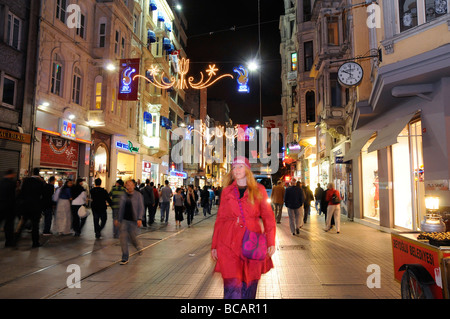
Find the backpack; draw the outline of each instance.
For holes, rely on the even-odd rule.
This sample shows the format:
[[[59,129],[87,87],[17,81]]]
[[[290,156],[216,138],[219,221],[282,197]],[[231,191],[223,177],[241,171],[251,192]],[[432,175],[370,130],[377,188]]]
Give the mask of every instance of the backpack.
[[[336,194],[335,192],[332,196],[331,202],[334,204],[338,204],[342,201],[338,198],[340,197],[336,195]]]

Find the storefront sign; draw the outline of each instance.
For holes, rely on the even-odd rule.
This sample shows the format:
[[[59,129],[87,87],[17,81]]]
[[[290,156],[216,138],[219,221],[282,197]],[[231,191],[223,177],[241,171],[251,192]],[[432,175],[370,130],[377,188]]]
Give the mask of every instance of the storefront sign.
[[[0,139],[5,139],[29,144],[31,140],[31,135],[8,130],[0,129]]]
[[[78,165],[79,148],[79,144],[75,142],[59,137],[43,134],[41,144],[41,157],[40,161],[42,166],[59,167],[76,168]]]
[[[116,144],[116,148],[117,148],[128,151],[132,153],[134,152],[137,153],[139,152],[139,147],[134,147],[131,141],[128,141],[127,144],[120,142],[122,141],[117,141]]]
[[[71,122],[72,121],[65,120],[61,120],[61,130],[60,128],[61,135],[62,137],[74,139],[76,138],[76,124]]]
[[[134,81],[133,78],[134,76],[139,73],[140,63],[140,59],[120,59],[119,82],[119,87],[118,100],[137,101],[138,81],[135,79]]]
[[[150,173],[151,171],[151,163],[146,161],[143,161],[143,169],[142,167],[143,172]]]
[[[185,172],[181,172],[172,170],[172,171],[169,172],[169,175],[175,177],[179,177],[184,179],[187,178],[187,173]]]

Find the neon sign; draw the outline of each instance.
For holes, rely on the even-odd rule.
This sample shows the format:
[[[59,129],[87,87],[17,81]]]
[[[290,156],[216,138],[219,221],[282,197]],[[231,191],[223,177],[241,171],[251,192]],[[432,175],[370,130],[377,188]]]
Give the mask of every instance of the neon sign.
[[[206,71],[208,77],[206,81],[202,71],[200,74],[200,81],[196,82],[193,77],[187,77],[186,75],[189,70],[190,59],[181,58],[178,63],[179,76],[178,79],[174,76],[169,79],[164,72],[161,72],[160,78],[158,81],[157,76],[160,72],[159,67],[153,64],[147,72],[146,71],[147,76],[137,75],[133,76],[133,80],[137,77],[143,78],[148,82],[159,88],[166,90],[172,88],[183,89],[188,89],[189,87],[195,89],[201,89],[206,88],[212,85],[221,79],[227,77],[233,78],[233,75],[229,74],[225,74],[217,77],[214,80],[213,78],[218,70],[215,65],[209,65],[209,67]]]
[[[186,179],[187,177],[187,173],[185,172],[183,172],[172,170],[169,173],[170,177],[171,176],[184,178],[182,179]]]
[[[76,124],[66,120],[63,120],[62,123],[61,132],[61,136],[75,139],[76,137]]]
[[[132,154],[133,152],[138,153],[139,151],[139,147],[134,147],[131,141],[129,141],[126,143],[122,143],[121,141],[117,141],[116,144],[116,148],[122,149],[128,151],[130,151]]]
[[[248,77],[248,70],[244,67],[242,65],[237,68],[234,68],[234,72],[239,74],[238,79],[237,77],[238,87],[238,92],[240,92],[249,93],[249,89],[248,82],[249,78]]]
[[[139,71],[140,59],[120,59],[119,83],[119,87],[118,98],[120,100],[129,100],[127,101],[137,100],[137,91],[138,83],[134,81],[133,75]]]

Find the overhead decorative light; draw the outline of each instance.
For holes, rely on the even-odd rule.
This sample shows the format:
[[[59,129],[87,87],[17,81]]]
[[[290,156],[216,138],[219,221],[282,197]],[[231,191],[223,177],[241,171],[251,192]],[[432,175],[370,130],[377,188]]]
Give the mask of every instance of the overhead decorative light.
[[[232,74],[224,74],[215,78],[213,78],[218,70],[215,65],[210,65],[206,72],[208,74],[208,78],[205,81],[204,77],[203,72],[200,72],[200,81],[196,82],[192,76],[187,78],[186,75],[189,70],[190,59],[181,58],[179,62],[179,78],[172,76],[169,80],[165,73],[161,72],[160,76],[160,80],[156,79],[160,72],[158,66],[152,65],[147,71],[148,76],[138,75],[133,76],[133,81],[136,77],[140,77],[144,79],[155,86],[162,89],[168,89],[172,88],[183,89],[191,88],[200,90],[201,89],[206,88],[212,85],[221,79],[228,77],[234,78]]]

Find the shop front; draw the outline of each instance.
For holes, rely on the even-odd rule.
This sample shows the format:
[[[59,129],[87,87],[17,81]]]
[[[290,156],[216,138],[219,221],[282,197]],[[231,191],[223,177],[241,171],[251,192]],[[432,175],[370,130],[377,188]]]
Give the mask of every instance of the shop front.
[[[65,180],[69,179],[74,180],[80,177],[87,178],[88,174],[91,140],[91,135],[90,128],[63,118],[58,118],[52,115],[38,111],[37,115],[36,138],[34,148],[34,154],[33,167],[40,167],[40,174],[46,180],[51,176],[55,176],[58,181],[60,179]]]
[[[361,109],[351,139],[351,148],[343,160],[352,160],[355,220],[384,229],[410,230],[415,231],[420,230],[421,222],[428,212],[425,200],[429,197],[437,198],[439,202],[433,213],[444,213],[450,211],[450,193],[448,187],[450,176],[449,156],[450,106],[447,102],[450,98],[450,78],[446,77],[441,63],[443,56],[450,57],[450,44],[405,61],[400,64],[391,65],[380,69],[372,96],[378,98],[367,102],[376,113]],[[419,73],[423,63],[433,67],[433,73]],[[397,97],[402,91],[402,98]]]
[[[137,169],[140,162],[139,157],[139,153],[140,145],[134,141],[129,140],[127,137],[113,135],[112,140],[112,148],[113,150],[111,156],[111,175],[113,180],[122,179],[124,182],[130,179],[133,179],[137,181],[138,175]]]
[[[349,148],[349,142],[345,141],[332,149],[331,154],[332,161],[333,181],[335,187],[339,192],[342,199],[340,207],[341,207],[341,213],[350,217],[351,216],[350,212],[351,206],[350,200],[351,196],[351,167],[350,163],[344,163],[344,157]]]
[[[92,133],[93,143],[91,150],[92,152],[91,157],[90,174],[90,178],[89,185],[94,186],[94,179],[100,178],[102,182],[100,186],[109,189],[114,185],[114,181],[110,181],[110,158],[111,140],[111,136],[100,132],[95,131]]]
[[[3,175],[8,169],[13,169],[16,174],[22,176],[26,175],[27,169],[23,167],[23,168],[20,167],[21,159],[23,152],[22,148],[24,144],[30,144],[31,138],[31,134],[25,134],[7,129],[0,128],[0,179]]]
[[[147,159],[147,157],[143,157],[145,158],[142,162],[142,176],[141,181],[144,182],[148,179],[151,183],[152,181],[156,186],[160,183],[159,174],[159,164],[153,159]]]

